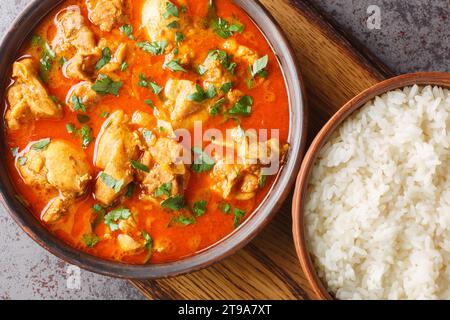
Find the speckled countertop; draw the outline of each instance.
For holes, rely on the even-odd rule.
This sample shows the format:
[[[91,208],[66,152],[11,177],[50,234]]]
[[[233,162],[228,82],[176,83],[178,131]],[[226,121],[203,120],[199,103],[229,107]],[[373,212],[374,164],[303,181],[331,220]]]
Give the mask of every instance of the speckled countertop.
[[[319,7],[334,17],[336,21],[397,73],[417,71],[450,71],[450,30],[449,25],[450,1],[445,0],[312,0]],[[142,295],[126,281],[108,278],[74,268],[49,254],[30,239],[19,229],[6,212],[0,205],[0,299],[143,299]],[[4,34],[14,17],[32,0],[0,0],[0,35]],[[367,10],[370,5],[378,6],[380,14],[380,28],[367,28]]]

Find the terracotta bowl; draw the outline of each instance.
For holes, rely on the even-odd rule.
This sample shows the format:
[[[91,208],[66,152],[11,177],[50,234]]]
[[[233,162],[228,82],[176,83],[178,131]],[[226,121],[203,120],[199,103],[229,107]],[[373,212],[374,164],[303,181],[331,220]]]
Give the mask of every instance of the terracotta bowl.
[[[306,194],[310,175],[318,155],[321,149],[326,143],[336,129],[355,111],[362,107],[368,102],[378,96],[389,91],[416,84],[421,85],[437,85],[443,87],[450,88],[450,73],[415,73],[400,76],[384,81],[366,90],[351,100],[340,109],[329,121],[319,133],[311,145],[303,161],[298,177],[294,195],[292,212],[293,218],[293,232],[296,249],[300,262],[302,268],[313,290],[319,299],[329,300],[334,298],[328,291],[325,284],[318,276],[316,272],[306,245],[305,230],[304,210]]]
[[[261,231],[274,216],[289,193],[295,182],[295,176],[299,169],[306,136],[306,123],[304,95],[303,86],[293,52],[280,28],[272,17],[256,0],[235,0],[236,4],[242,7],[258,26],[271,45],[278,59],[284,73],[286,86],[289,94],[290,112],[290,129],[289,142],[291,146],[287,161],[277,179],[275,184],[267,197],[252,216],[236,231],[211,247],[195,255],[176,262],[156,265],[135,266],[103,260],[74,249],[64,243],[48,232],[18,200],[6,168],[5,157],[0,157],[2,170],[0,170],[0,189],[4,205],[14,219],[28,235],[48,251],[70,263],[94,272],[117,277],[139,279],[154,279],[178,275],[198,270],[218,261],[234,253],[245,245]],[[4,38],[0,46],[0,69],[1,81],[0,100],[4,101],[5,89],[9,83],[12,63],[18,58],[18,50],[26,40],[30,38],[32,31],[46,15],[63,0],[36,0],[31,2],[22,14],[17,18]],[[0,154],[7,152],[4,135],[0,140]],[[4,133],[6,125],[1,121],[0,130]],[[2,115],[5,111],[5,107],[2,103]]]

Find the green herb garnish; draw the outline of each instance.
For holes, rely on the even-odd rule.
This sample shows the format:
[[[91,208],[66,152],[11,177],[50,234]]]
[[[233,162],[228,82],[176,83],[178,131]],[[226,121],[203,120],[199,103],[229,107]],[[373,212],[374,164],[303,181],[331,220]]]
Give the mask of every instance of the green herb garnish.
[[[196,85],[196,90],[198,91],[188,96],[188,100],[196,102],[201,102],[207,99],[211,99],[215,97],[217,94],[215,87],[212,85],[205,91],[204,89],[197,84]]]
[[[124,83],[120,81],[118,82],[113,81],[110,77],[101,74],[98,78],[94,85],[92,87],[93,90],[98,93],[102,95],[111,94],[115,96],[118,96],[120,90]]]
[[[180,210],[184,208],[186,204],[185,199],[182,195],[177,195],[172,197],[171,197],[161,203],[161,206],[166,209],[173,210],[171,211],[176,211]]]
[[[161,55],[165,52],[164,51],[167,46],[167,41],[165,40],[161,40],[163,41],[156,41],[150,42],[146,41],[137,43],[137,46],[144,51],[156,56]]]
[[[128,219],[131,215],[131,211],[129,209],[125,208],[119,208],[109,212],[106,216],[105,214],[104,220],[105,224],[109,227],[111,231],[116,231],[120,228],[119,227],[117,223],[120,220],[124,220]]]
[[[89,145],[94,139],[92,135],[92,130],[89,126],[85,125],[83,126],[82,126],[80,130],[80,134],[82,139],[82,145],[83,149],[87,149],[87,148]]]
[[[69,134],[71,134],[75,133],[76,130],[74,124],[70,123],[67,123],[66,125],[66,129]]]
[[[167,28],[172,29],[179,29],[180,27],[180,26],[177,20],[175,20],[173,21],[167,25]]]
[[[124,181],[122,180],[117,180],[111,176],[103,172],[100,176],[100,178],[105,184],[106,185],[115,191],[115,193],[119,193],[121,190],[124,184]]]
[[[159,197],[164,196],[170,197],[172,193],[172,188],[173,186],[171,182],[168,182],[161,185],[155,190],[154,195],[155,197]]]
[[[32,145],[31,149],[35,151],[38,151],[43,150],[47,148],[51,141],[51,139],[49,138],[45,138],[36,143]]]
[[[227,111],[227,114],[232,115],[250,116],[250,115],[252,111],[253,99],[249,96],[243,96],[231,109]]]
[[[109,48],[107,47],[106,47],[102,49],[102,55],[101,59],[97,62],[96,66],[96,70],[100,70],[102,68],[110,62],[112,57],[111,56],[111,52]]]
[[[228,54],[225,51],[221,50],[212,50],[210,51],[209,51],[207,59],[218,60],[224,68],[232,74],[234,74],[236,69],[237,65],[236,63],[232,61],[232,56]]]
[[[172,60],[167,63],[166,64],[165,66],[170,70],[174,72],[187,72],[187,70],[180,64],[180,60],[178,59],[174,60]]]
[[[32,39],[32,44],[40,46],[42,50],[42,52],[40,60],[40,69],[39,73],[40,77],[44,83],[48,83],[49,78],[48,80],[49,73],[52,67],[52,63],[56,60],[56,56],[55,52],[51,49],[50,45],[39,36],[35,35]]]
[[[203,216],[206,212],[207,201],[203,200],[200,201],[196,202],[195,202],[192,209],[195,216],[198,217]]]
[[[92,233],[88,233],[83,235],[82,239],[84,243],[88,248],[92,248],[99,242],[99,238],[96,234]]]
[[[137,161],[133,160],[130,161],[132,167],[137,170],[139,170],[148,173],[150,172],[150,169],[145,165]]]
[[[86,112],[87,110],[87,109],[83,102],[81,98],[75,95],[73,95],[71,101],[72,99],[73,107],[74,111],[79,111]]]
[[[67,59],[65,57],[61,57],[59,61],[59,66],[61,67],[65,65],[66,62],[67,64]]]
[[[241,224],[242,220],[244,217],[246,213],[245,211],[235,208],[234,211],[234,227],[237,228]]]
[[[185,37],[183,33],[177,31],[175,35],[175,40],[178,44],[179,43],[185,40]]]
[[[231,212],[231,205],[228,203],[220,203],[219,206],[219,208],[223,213],[228,214]]]
[[[126,61],[122,62],[122,63],[120,67],[121,72],[125,72],[128,68],[129,66],[127,62]]]
[[[230,82],[222,84],[221,88],[220,86],[220,91],[221,91],[225,94],[229,93],[231,90],[234,84],[232,83],[234,82]]]
[[[147,88],[149,87],[149,83],[145,75],[141,73],[139,76],[139,80],[138,85],[141,87]]]
[[[206,154],[200,147],[193,147],[193,151],[196,156],[197,154],[197,158],[192,165],[192,170],[197,173],[202,173],[210,170],[214,167],[215,163],[213,159]]]
[[[133,183],[130,183],[127,187],[127,191],[126,189],[125,196],[128,198],[132,198],[134,194],[136,188],[136,184],[132,182]]]
[[[95,204],[92,208],[92,210],[96,216],[94,220],[91,224],[91,226],[92,230],[96,230],[95,229],[100,223],[104,221],[104,216],[106,215],[106,211],[104,207],[103,207],[99,204]]]
[[[110,113],[106,111],[102,111],[100,114],[100,117],[103,118],[108,118],[110,114]]]
[[[162,89],[156,82],[152,81],[149,82],[150,88],[151,89],[153,93],[157,95],[161,93]]]
[[[133,27],[127,23],[119,28],[120,31],[126,35],[129,39],[134,40],[135,40],[135,38],[132,33],[133,33]]]
[[[225,98],[221,98],[212,105],[209,108],[209,112],[211,116],[217,116],[220,112],[223,106],[226,101],[226,99]]]
[[[172,219],[171,224],[175,223],[176,224],[181,224],[186,226],[191,225],[196,223],[196,221],[194,217],[189,217],[182,215],[178,216],[177,216]]]
[[[166,12],[163,13],[163,17],[166,19],[168,19],[172,16],[178,18],[179,16],[179,12],[178,7],[171,2],[169,1],[167,1],[166,4]]]
[[[148,99],[147,99],[143,102],[148,105],[153,109],[155,108],[155,106],[152,100]]]
[[[244,25],[238,22],[239,21],[235,21],[231,24],[226,20],[221,18],[217,18],[212,21],[212,28],[215,33],[221,37],[225,39],[232,37],[234,33],[243,33],[244,29]]]
[[[258,182],[259,188],[262,188],[260,189],[264,188],[267,182],[267,176],[265,175],[261,175],[259,178]]]
[[[266,70],[268,63],[269,60],[268,55],[265,55],[265,56],[257,60],[253,65],[251,69],[251,73],[252,77],[254,77],[258,75],[263,75],[264,77],[264,72],[266,72]]]
[[[142,235],[145,241],[145,246],[149,253],[151,253],[153,249],[153,240],[151,236],[145,231],[142,231]]]

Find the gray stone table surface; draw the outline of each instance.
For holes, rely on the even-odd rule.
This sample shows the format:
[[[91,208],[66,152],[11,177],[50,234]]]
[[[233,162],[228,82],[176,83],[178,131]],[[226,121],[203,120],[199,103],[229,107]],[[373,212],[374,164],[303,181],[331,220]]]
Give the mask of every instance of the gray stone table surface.
[[[317,6],[332,16],[339,25],[355,37],[397,73],[417,71],[450,71],[450,34],[449,23],[450,1],[444,0],[313,0]],[[143,299],[142,295],[126,281],[109,278],[84,271],[79,274],[77,270],[51,255],[37,245],[20,230],[0,205],[0,299]],[[11,22],[31,0],[0,0],[0,36],[6,31]],[[379,11],[379,19],[371,22],[381,22],[374,28],[368,27],[367,20],[373,12],[367,10],[370,5],[376,5]]]

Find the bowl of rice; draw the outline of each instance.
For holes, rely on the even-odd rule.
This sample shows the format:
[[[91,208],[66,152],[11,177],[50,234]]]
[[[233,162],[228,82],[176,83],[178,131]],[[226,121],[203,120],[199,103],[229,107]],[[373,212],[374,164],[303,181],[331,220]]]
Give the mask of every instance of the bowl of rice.
[[[293,230],[296,249],[304,272],[318,298],[350,300],[367,299],[450,299],[450,73],[416,73],[404,75],[384,81],[361,93],[342,107],[324,127],[313,142],[303,162],[297,182],[293,203]]]

